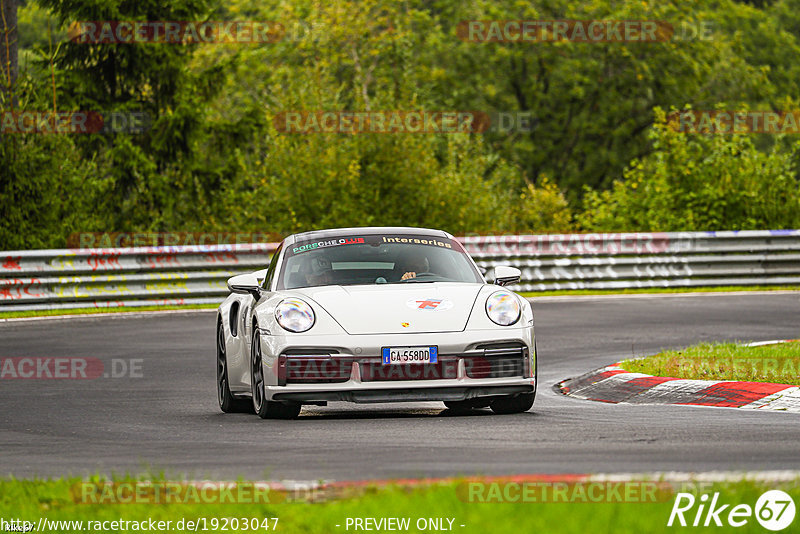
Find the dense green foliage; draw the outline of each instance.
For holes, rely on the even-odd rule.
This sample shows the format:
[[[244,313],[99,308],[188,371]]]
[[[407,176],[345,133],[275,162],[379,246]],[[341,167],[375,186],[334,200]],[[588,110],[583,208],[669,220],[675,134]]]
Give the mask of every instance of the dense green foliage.
[[[542,2],[471,0],[395,1],[231,0],[223,4],[208,0],[28,0],[19,6],[21,72],[16,94],[21,109],[44,111],[59,110],[140,111],[151,116],[150,128],[139,134],[55,135],[14,134],[0,136],[0,249],[64,246],[69,233],[83,231],[251,231],[280,233],[343,225],[420,225],[443,228],[455,234],[639,230],[739,229],[800,227],[797,140],[792,135],[688,135],[668,130],[661,112],[684,108],[790,110],[800,108],[800,13],[794,0],[755,3],[731,0]],[[478,134],[291,134],[277,130],[273,118],[290,110],[458,110],[525,112],[535,118],[532,129]],[[100,20],[236,20],[279,21],[287,30],[282,41],[258,44],[80,44],[66,40],[70,22]],[[458,38],[459,21],[514,19],[665,20],[677,30],[671,41],[655,43],[474,43]]]
[[[685,135],[667,128],[663,113],[657,110],[658,120],[650,131],[654,152],[650,156],[632,162],[625,171],[621,180],[615,181],[611,189],[602,192],[589,191],[585,199],[586,211],[577,217],[583,228],[614,231],[642,230],[665,231],[719,229],[739,230],[763,227],[774,228],[794,228],[800,223],[800,198],[792,153],[780,150],[778,144],[765,151],[758,151],[749,137],[742,135],[722,136]]]

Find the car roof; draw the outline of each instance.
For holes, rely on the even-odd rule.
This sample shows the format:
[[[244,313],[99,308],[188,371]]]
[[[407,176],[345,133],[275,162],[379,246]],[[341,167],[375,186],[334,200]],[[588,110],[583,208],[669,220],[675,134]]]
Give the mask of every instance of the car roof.
[[[285,245],[296,243],[296,242],[341,237],[352,237],[355,235],[378,235],[382,234],[426,236],[453,239],[452,235],[444,231],[424,228],[408,227],[352,227],[348,228],[326,229],[306,232],[290,235],[284,241]]]

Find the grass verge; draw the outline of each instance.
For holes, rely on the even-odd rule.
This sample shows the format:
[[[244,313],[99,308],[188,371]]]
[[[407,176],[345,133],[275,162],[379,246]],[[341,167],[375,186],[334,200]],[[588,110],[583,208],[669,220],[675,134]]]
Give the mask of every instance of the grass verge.
[[[18,318],[41,317],[62,316],[92,314],[144,312],[153,311],[178,310],[207,309],[214,309],[219,306],[215,304],[196,304],[192,305],[168,306],[115,307],[103,308],[85,308],[44,310],[9,312],[0,312],[0,319]]]
[[[800,384],[800,341],[780,344],[749,347],[733,343],[712,344],[706,343],[679,350],[668,350],[651,357],[622,361],[621,365],[625,370],[654,376],[708,380],[727,380]]]
[[[42,517],[50,532],[79,532],[104,530],[133,531],[129,524],[115,527],[110,521],[170,521],[168,531],[215,531],[307,533],[352,532],[357,530],[353,524],[355,518],[380,520],[387,518],[408,519],[408,527],[399,531],[420,532],[419,526],[437,524],[457,533],[513,533],[517,532],[608,533],[675,532],[676,526],[666,527],[679,491],[695,493],[696,503],[685,515],[688,525],[692,524],[700,504],[700,494],[711,496],[718,492],[718,505],[729,504],[720,521],[726,521],[727,512],[735,505],[744,504],[754,509],[760,496],[767,490],[782,489],[796,502],[800,502],[800,481],[702,483],[692,482],[661,484],[658,491],[639,491],[648,483],[592,482],[569,485],[545,476],[546,482],[537,482],[534,491],[520,492],[521,482],[497,482],[495,494],[490,483],[472,479],[468,482],[454,481],[416,487],[400,486],[362,487],[353,494],[321,502],[233,503],[200,502],[160,504],[136,502],[125,504],[84,504],[74,491],[80,480],[29,481],[11,480],[0,481],[0,516],[3,520],[20,519],[31,522],[36,530]],[[765,532],[756,517],[752,514],[736,532]],[[500,496],[492,502],[475,502],[477,495],[486,500],[490,495]],[[564,498],[557,498],[555,487],[561,484]],[[637,486],[632,494],[626,489],[631,483]],[[190,527],[188,521],[199,522],[199,528]],[[56,524],[52,521],[69,521],[82,523]]]
[[[521,295],[532,298],[546,296],[590,295],[661,294],[690,293],[716,293],[746,291],[800,291],[800,286],[794,285],[774,285],[770,286],[734,286],[714,287],[710,286],[688,287],[662,288],[647,288],[613,289],[604,290],[594,289],[558,290],[552,291],[520,292]]]

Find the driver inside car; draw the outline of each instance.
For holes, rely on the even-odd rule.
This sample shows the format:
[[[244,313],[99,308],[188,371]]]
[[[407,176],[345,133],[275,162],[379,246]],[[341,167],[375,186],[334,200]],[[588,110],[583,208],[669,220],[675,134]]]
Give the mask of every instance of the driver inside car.
[[[327,258],[320,256],[310,258],[311,262],[311,268],[310,272],[306,274],[306,278],[308,286],[313,287],[318,286],[331,285],[334,280],[333,272],[330,260]]]
[[[416,278],[418,274],[430,272],[430,266],[428,258],[424,254],[418,253],[406,258],[401,271],[405,271],[401,278],[401,280]]]

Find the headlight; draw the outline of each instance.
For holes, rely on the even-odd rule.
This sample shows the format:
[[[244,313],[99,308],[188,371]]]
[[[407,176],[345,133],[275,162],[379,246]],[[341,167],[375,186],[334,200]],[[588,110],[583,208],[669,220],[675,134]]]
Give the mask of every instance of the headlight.
[[[315,316],[312,308],[305,301],[295,298],[286,298],[275,308],[275,317],[281,327],[288,331],[298,333],[307,331],[315,324]]]
[[[518,299],[512,294],[506,291],[500,291],[494,293],[488,297],[485,307],[487,315],[494,323],[503,326],[510,326],[517,322],[520,316],[521,310]]]

